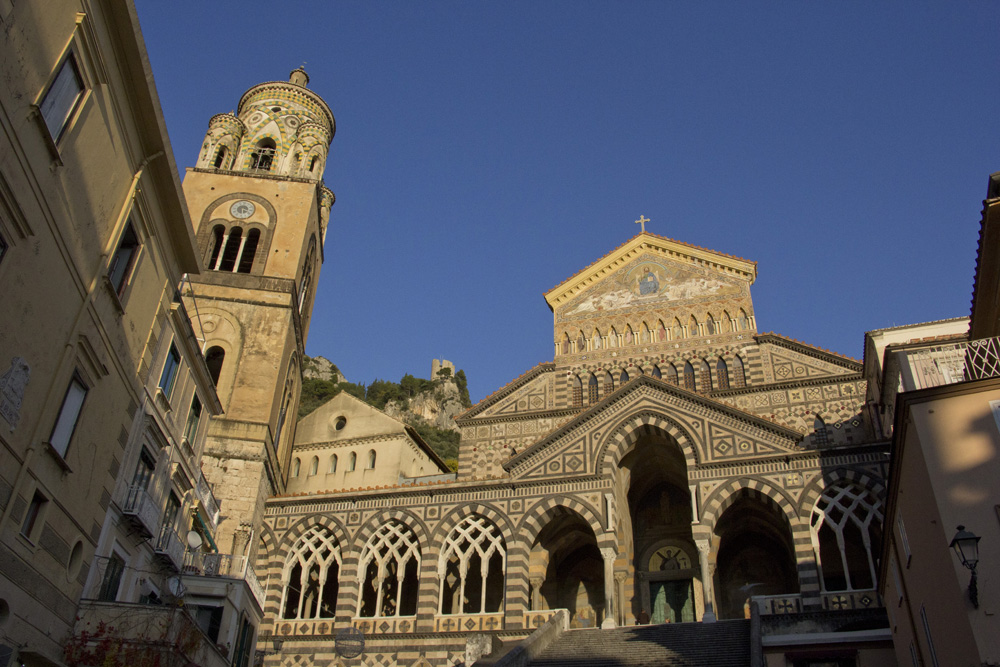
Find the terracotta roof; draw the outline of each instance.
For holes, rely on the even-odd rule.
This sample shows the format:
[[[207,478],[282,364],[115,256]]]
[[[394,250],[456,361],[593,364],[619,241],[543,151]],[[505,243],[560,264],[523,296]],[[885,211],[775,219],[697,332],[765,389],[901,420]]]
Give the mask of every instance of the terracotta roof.
[[[510,381],[476,403],[464,412],[454,417],[456,421],[466,418],[473,413],[486,407],[489,402],[500,397],[504,394],[513,390],[519,383],[523,383],[544,371],[554,370],[555,366],[555,362],[541,362]]]
[[[627,245],[639,237],[646,236],[671,242],[694,249],[713,253],[728,258],[757,265],[756,261],[748,260],[744,258],[710,249],[649,232],[642,232],[629,239],[601,257],[580,270],[561,281],[545,292],[545,295],[561,285],[584,273],[607,258],[614,254]]]

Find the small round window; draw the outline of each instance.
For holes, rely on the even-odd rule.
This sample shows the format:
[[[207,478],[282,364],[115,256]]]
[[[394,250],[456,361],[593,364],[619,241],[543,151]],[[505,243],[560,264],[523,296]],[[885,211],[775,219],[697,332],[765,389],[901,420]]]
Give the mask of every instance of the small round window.
[[[346,426],[347,420],[345,416],[341,416],[336,419],[335,426],[336,430],[342,430]]]

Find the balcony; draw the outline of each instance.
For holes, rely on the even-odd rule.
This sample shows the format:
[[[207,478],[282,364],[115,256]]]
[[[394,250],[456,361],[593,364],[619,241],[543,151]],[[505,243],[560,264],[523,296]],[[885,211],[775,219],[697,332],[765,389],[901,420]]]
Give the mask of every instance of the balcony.
[[[169,567],[176,572],[180,572],[184,564],[184,548],[183,544],[171,525],[162,525],[157,540],[154,547],[154,554]]]
[[[123,514],[144,537],[150,537],[158,532],[160,515],[160,509],[148,493],[145,487],[140,485],[136,485],[128,488],[122,508]]]
[[[196,497],[200,505],[199,514],[202,514],[210,531],[214,532],[217,527],[220,513],[220,508],[205,477],[203,472],[199,470],[199,474],[194,489]]]
[[[84,600],[80,605],[73,635],[65,645],[67,664],[105,664],[105,660],[121,660],[123,664],[151,664],[150,658],[163,665],[183,664],[207,667],[230,667],[229,657],[204,634],[184,608],[179,607],[115,602],[104,602]]]
[[[254,568],[246,557],[226,554],[194,552],[188,551],[183,554],[183,571],[187,574],[193,574],[208,577],[218,577],[240,579],[245,581],[258,604],[263,609],[265,590],[256,576]]]
[[[883,606],[881,597],[875,589],[866,590],[835,592],[823,592],[819,594],[820,608],[825,611],[836,611],[878,609]],[[760,616],[782,615],[793,614],[816,610],[804,608],[802,595],[797,593],[779,595],[763,596],[753,596],[753,601],[757,603]]]

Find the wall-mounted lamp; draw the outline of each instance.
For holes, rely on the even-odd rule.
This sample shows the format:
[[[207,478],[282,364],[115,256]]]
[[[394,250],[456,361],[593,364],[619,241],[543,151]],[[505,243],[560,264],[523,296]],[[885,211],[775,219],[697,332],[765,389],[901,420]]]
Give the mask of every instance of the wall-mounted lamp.
[[[262,650],[258,649],[255,653],[255,665],[262,665],[265,657],[271,655],[281,652],[284,640],[276,635],[272,635],[271,630],[261,632],[260,638],[265,648]],[[268,640],[270,639],[271,650],[268,650]]]
[[[977,578],[976,569],[979,560],[978,543],[981,538],[969,531],[965,531],[965,526],[959,525],[958,530],[950,545],[960,557],[962,564],[971,571],[971,577],[968,589],[970,599],[974,607],[978,609],[979,605],[978,600]]]

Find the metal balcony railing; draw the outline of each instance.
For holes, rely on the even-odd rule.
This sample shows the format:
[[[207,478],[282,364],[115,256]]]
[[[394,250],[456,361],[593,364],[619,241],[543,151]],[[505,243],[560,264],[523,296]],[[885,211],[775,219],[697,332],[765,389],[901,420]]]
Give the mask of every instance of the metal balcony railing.
[[[123,514],[134,522],[137,528],[148,537],[157,533],[160,515],[159,507],[153,500],[144,486],[134,485],[128,488],[122,508]]]
[[[246,557],[227,554],[195,552],[186,551],[183,558],[184,571],[189,574],[216,577],[226,577],[245,580],[259,605],[263,608],[264,598],[264,589],[257,577],[253,566]]]
[[[164,524],[160,529],[157,540],[154,547],[154,553],[167,561],[168,564],[176,571],[180,571],[184,564],[184,546],[173,527],[169,525]]]
[[[209,528],[214,531],[218,524],[220,509],[217,501],[205,477],[203,472],[199,470],[199,475],[194,488],[196,497],[204,510],[206,517],[209,521]]]

